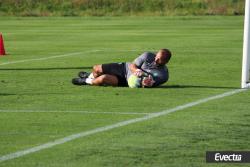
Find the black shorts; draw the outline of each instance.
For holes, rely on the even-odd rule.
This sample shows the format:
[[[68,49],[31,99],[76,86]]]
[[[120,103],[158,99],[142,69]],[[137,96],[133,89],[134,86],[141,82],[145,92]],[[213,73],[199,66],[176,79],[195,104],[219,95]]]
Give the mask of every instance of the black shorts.
[[[102,64],[102,68],[103,74],[107,74],[116,76],[118,79],[118,86],[128,86],[128,84],[125,75],[126,77],[126,67],[125,63],[111,63],[107,64]]]

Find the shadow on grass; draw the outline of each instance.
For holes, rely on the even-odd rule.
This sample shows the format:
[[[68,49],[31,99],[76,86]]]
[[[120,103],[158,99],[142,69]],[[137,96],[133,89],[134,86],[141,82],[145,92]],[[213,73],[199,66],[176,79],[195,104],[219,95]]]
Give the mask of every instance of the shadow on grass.
[[[0,93],[0,96],[31,96],[29,95],[33,96],[46,95],[44,96],[51,95],[73,95],[73,93],[59,93],[61,92],[55,93],[50,93],[44,92],[46,93],[42,93],[38,92],[40,93],[32,92],[34,93]]]
[[[92,69],[92,67],[49,67],[47,68],[0,68],[0,71],[42,71],[57,70],[67,70],[80,69],[84,70],[85,69]]]
[[[158,88],[175,89],[179,89],[192,88],[200,88],[215,89],[239,89],[239,87],[234,87],[218,86],[214,86],[198,85],[164,85],[163,86],[155,87]]]
[[[17,94],[4,93],[0,93],[0,96],[12,96]]]

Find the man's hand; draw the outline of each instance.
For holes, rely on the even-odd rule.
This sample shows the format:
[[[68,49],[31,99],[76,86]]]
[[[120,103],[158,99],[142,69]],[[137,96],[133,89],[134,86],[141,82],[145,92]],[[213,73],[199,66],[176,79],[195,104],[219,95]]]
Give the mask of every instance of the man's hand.
[[[145,87],[152,87],[155,82],[153,79],[153,78],[150,74],[149,76],[144,78],[142,81],[142,86]]]
[[[131,63],[129,67],[129,68],[132,72],[132,73],[138,77],[141,77],[144,73],[140,68],[135,65],[137,64]]]
[[[135,76],[140,77],[144,74],[142,70],[140,69],[136,69],[134,73],[134,75],[137,75]]]

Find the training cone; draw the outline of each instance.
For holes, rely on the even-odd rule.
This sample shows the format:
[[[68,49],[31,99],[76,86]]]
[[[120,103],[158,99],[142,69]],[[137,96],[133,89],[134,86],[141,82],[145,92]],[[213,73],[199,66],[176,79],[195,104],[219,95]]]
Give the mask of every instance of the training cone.
[[[5,49],[4,46],[4,42],[2,34],[0,32],[0,56],[6,55]]]

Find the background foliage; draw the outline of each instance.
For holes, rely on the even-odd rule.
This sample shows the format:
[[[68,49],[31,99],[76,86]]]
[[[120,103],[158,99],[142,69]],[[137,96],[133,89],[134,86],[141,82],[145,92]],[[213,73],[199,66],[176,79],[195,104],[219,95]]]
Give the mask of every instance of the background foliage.
[[[244,13],[244,0],[0,0],[0,15],[32,16],[108,16],[131,15],[240,15]]]

